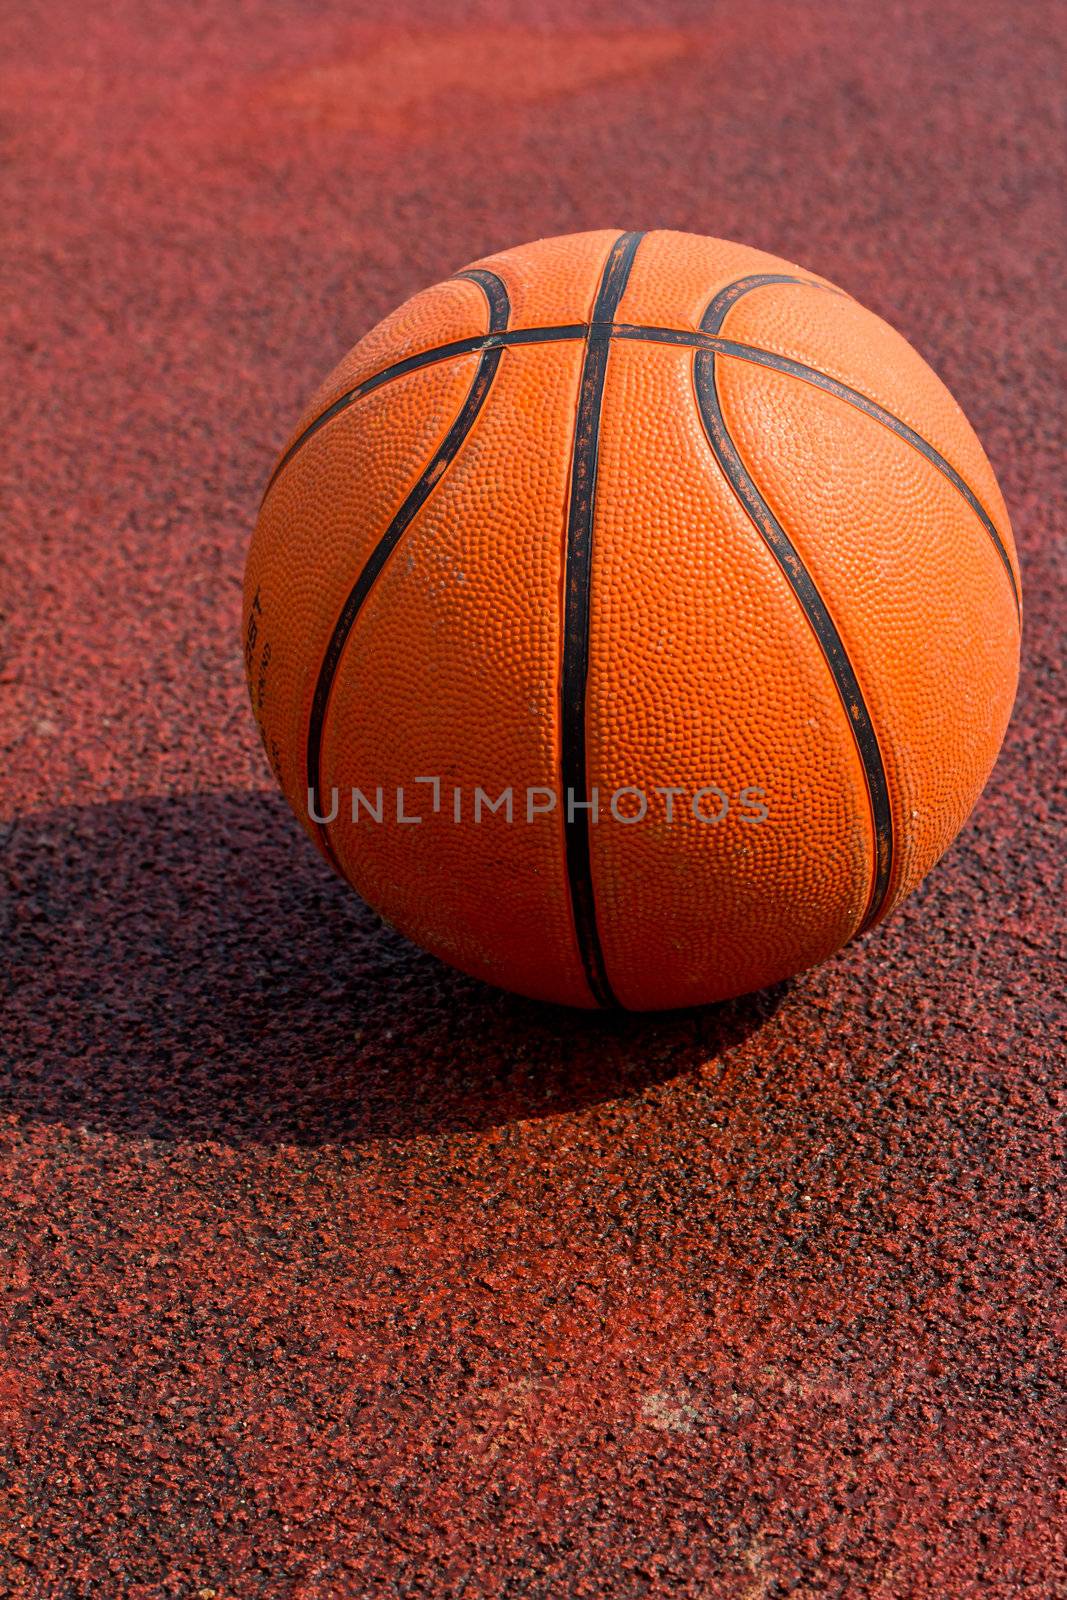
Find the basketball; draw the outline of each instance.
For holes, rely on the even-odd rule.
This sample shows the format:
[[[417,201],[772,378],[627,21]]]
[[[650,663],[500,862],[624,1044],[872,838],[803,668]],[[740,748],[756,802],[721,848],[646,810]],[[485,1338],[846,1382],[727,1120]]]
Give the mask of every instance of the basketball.
[[[485,258],[408,301],[363,338],[312,397],[270,475],[246,565],[243,647],[253,709],[275,778],[321,853],[381,916],[423,948],[473,976],[532,997],[575,1006],[655,1010],[711,1002],[761,988],[815,965],[888,916],[934,865],[966,821],[992,769],[1010,716],[1019,668],[1020,583],[1010,524],[993,472],[963,413],[934,372],[896,331],[829,281],[753,248],[683,233],[601,231],[544,240]]]

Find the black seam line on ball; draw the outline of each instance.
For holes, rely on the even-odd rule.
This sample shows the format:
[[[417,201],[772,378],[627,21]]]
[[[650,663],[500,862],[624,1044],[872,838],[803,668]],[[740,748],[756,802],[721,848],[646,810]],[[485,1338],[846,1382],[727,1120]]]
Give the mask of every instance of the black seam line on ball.
[[[910,426],[860,392],[816,369],[770,351],[694,331],[642,325],[614,324],[610,331],[613,338],[702,348],[762,365],[812,384],[859,409],[909,443],[949,480],[978,516],[1003,565],[1012,590],[1017,617],[1022,616],[1019,593],[1013,565],[993,521],[974,492],[941,454]],[[466,354],[483,352],[492,347],[579,340],[587,336],[588,323],[515,329],[496,335],[478,335],[420,352],[378,372],[342,396],[310,424],[279,461],[264,492],[264,501],[280,474],[307,440],[331,419],[382,384],[420,368]]]
[[[738,300],[751,291],[771,284],[789,284],[820,289],[826,292],[846,297],[845,292],[833,286],[810,279],[789,274],[754,274],[739,279],[720,290],[708,305],[701,322],[701,329],[708,334],[715,334],[719,332],[726,317]]]
[[[488,340],[507,329],[510,307],[506,289],[499,277],[487,269],[471,268],[457,273],[455,277],[476,283],[483,291],[490,307],[489,334],[470,336],[419,352],[373,374],[337,399],[309,424],[278,461],[264,490],[263,501],[290,460],[319,429],[365,395],[385,383],[422,367],[486,348]],[[829,287],[809,280],[788,275],[753,275],[739,280],[720,291],[709,305],[702,325],[707,333],[716,333],[728,312],[742,295],[767,283],[793,283],[823,288]],[[588,330],[586,323],[511,330],[504,335],[506,344],[584,338]],[[597,322],[597,311],[594,307],[593,318]]]
[[[588,330],[576,411],[566,535],[564,575],[562,655],[560,680],[561,768],[564,807],[572,796],[581,806],[588,801],[586,726],[592,548],[601,414],[613,322],[642,237],[640,233],[624,233],[614,242],[604,267]],[[605,1008],[619,1005],[610,983],[597,925],[592,873],[588,810],[576,809],[572,819],[565,822],[565,853],[574,927],[587,982],[596,1002]]]
[[[511,308],[506,286],[497,274],[488,269],[480,268],[469,268],[455,274],[455,278],[473,282],[482,290],[488,304],[490,314],[489,333],[501,333],[507,329],[510,318]]]
[[[422,368],[468,354],[481,353],[489,349],[528,344],[580,340],[586,336],[587,324],[576,324],[512,329],[496,333],[474,335],[416,353],[373,374],[337,399],[309,424],[285,452],[272,472],[262,498],[264,502],[286,466],[302,448],[321,428],[362,398],[384,384]]]
[[[710,335],[667,328],[655,328],[638,325],[617,325],[613,334],[617,338],[688,346],[764,366],[813,385],[860,410],[909,444],[945,476],[974,512],[985,529],[1003,565],[1011,587],[1017,618],[1021,615],[1020,596],[1011,560],[992,519],[974,492],[951,464],[924,438],[906,423],[859,391],[815,368],[768,350]]]
[[[612,324],[610,337],[703,348],[763,365],[819,387],[859,409],[909,443],[951,482],[977,515],[997,551],[1011,586],[1017,619],[1021,619],[1021,603],[1016,576],[1006,548],[992,519],[972,489],[940,453],[910,426],[860,392],[816,369],[765,349],[717,337],[712,333],[644,325]],[[495,347],[582,339],[588,335],[589,323],[523,328],[472,336],[414,354],[372,375],[340,397],[310,423],[279,460],[263,493],[261,507],[279,476],[303,445],[324,425],[378,386],[428,365]],[[844,291],[806,279],[769,275],[743,279],[719,292],[705,316],[721,326],[722,318],[742,293],[770,282],[791,282],[843,295]],[[729,294],[729,304],[720,306]]]
[[[694,377],[698,406],[709,443],[730,486],[779,565],[805,613],[825,657],[847,716],[866,778],[873,825],[875,862],[869,897],[859,931],[867,929],[881,909],[887,892],[893,857],[893,822],[885,769],[877,736],[856,675],[833,618],[800,556],[750,476],[724,421],[716,381],[716,352],[699,348],[694,359]]]
[[[321,796],[321,753],[324,724],[332,685],[347,641],[362,605],[401,537],[438,484],[468,436],[492,386],[502,354],[500,345],[485,349],[464,404],[432,458],[394,516],[366,562],[348,596],[336,622],[318,674],[309,721],[306,753],[307,787],[317,815],[324,814]],[[327,854],[336,862],[329,837],[327,824],[315,824]]]

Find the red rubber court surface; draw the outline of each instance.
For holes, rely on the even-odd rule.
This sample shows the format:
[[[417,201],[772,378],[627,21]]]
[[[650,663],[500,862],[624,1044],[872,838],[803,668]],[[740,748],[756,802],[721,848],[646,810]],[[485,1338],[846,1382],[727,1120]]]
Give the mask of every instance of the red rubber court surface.
[[[1065,1595],[1058,1096],[1062,1084],[1061,854],[1054,821],[1062,777],[1061,388],[1054,324],[1063,271],[1057,25],[1052,6],[964,3],[491,4],[371,6],[67,1],[9,9],[2,60],[7,327],[3,665],[4,945],[0,1593],[31,1597],[699,1597],[704,1600]],[[406,946],[330,875],[273,789],[246,704],[239,635],[239,577],[260,488],[307,394],[348,345],[403,297],[489,250],[539,236],[600,227],[686,229],[745,240],[829,276],[900,328],[946,379],[984,440],[1011,509],[1025,574],[1025,672],[1004,754],[969,828],[900,915],[813,974],[717,1011],[648,1018],[571,1015],[483,989]]]

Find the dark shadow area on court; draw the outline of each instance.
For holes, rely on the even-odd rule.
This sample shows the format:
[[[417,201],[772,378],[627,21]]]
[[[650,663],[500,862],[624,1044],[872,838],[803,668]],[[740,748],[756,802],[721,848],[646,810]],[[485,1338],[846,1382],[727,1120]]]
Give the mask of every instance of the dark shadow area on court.
[[[4,970],[7,1066],[0,1078],[0,1103],[20,1116],[153,1138],[318,1145],[489,1127],[636,1095],[739,1044],[775,1012],[786,986],[704,1010],[655,1015],[582,1013],[518,998],[466,978],[419,951],[381,921],[321,863],[278,796],[215,794],[72,808],[20,819],[6,841],[8,872]]]

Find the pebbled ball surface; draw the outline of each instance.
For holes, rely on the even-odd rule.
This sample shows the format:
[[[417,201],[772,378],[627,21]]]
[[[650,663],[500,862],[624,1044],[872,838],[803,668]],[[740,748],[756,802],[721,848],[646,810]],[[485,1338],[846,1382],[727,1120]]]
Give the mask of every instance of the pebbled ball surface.
[[[460,24],[420,8],[285,7],[258,0],[174,8],[119,0],[107,8],[26,5],[9,13],[0,59],[9,294],[0,685],[3,1011],[0,1177],[5,1326],[0,1369],[0,1590],[23,1596],[310,1600],[372,1596],[935,1597],[1047,1600],[1067,1587],[1062,1535],[1062,847],[1062,448],[1055,325],[1062,239],[1055,14],[1043,4],[685,5],[475,5]],[[702,1013],[603,1019],[515,1000],[453,973],[382,928],[317,856],[265,774],[236,648],[243,555],[265,476],[324,367],[407,296],[502,243],[600,227],[605,218],[744,239],[839,282],[932,361],[980,435],[1012,513],[1028,605],[1018,703],[994,777],[943,863],[886,925],[795,983]]]

